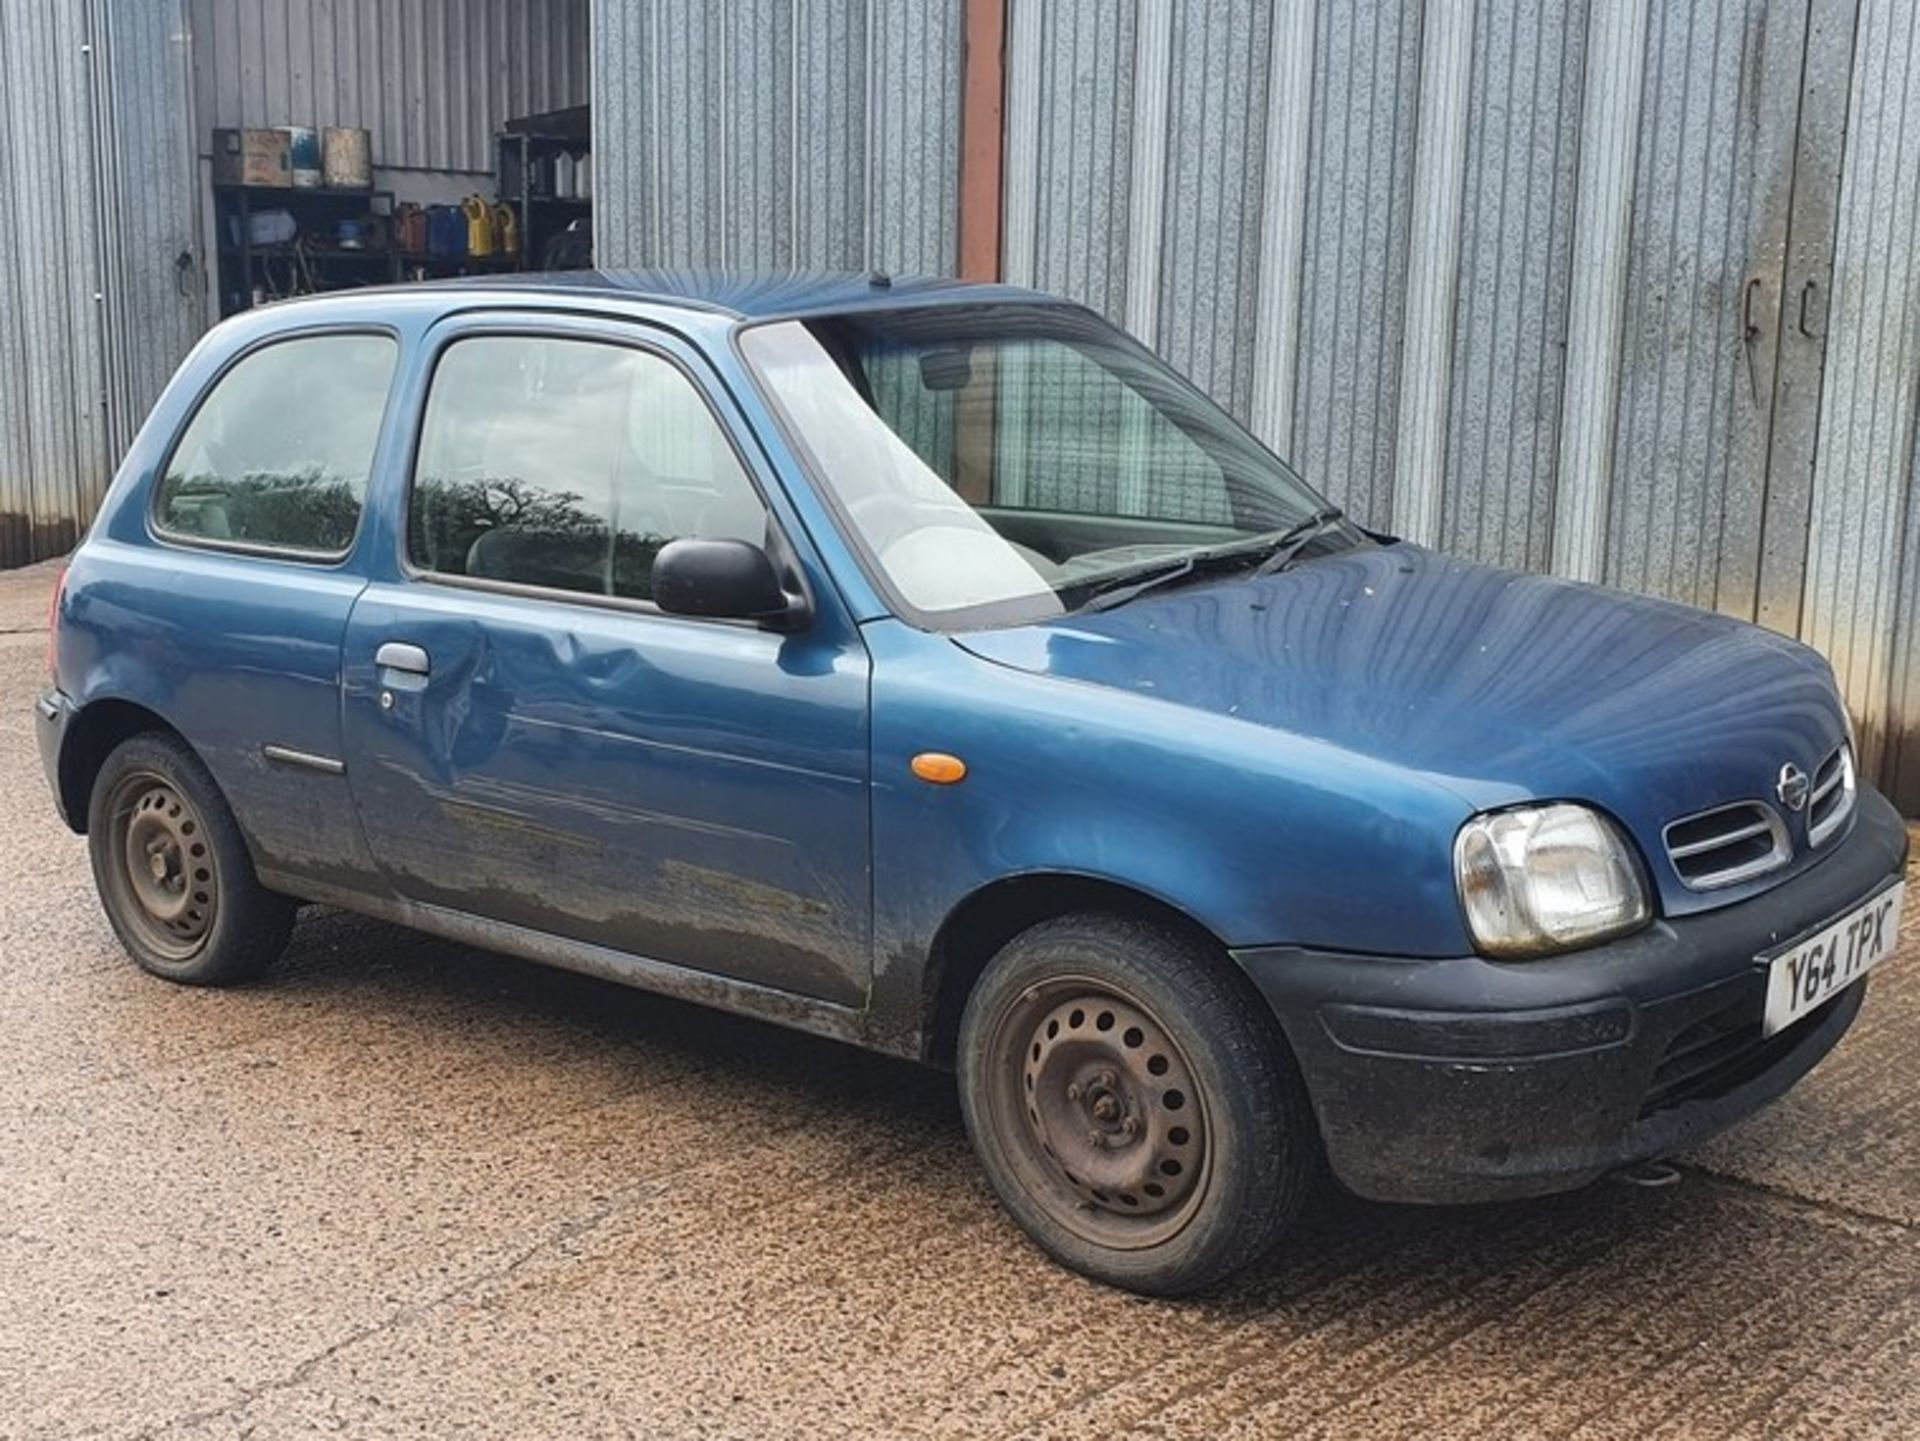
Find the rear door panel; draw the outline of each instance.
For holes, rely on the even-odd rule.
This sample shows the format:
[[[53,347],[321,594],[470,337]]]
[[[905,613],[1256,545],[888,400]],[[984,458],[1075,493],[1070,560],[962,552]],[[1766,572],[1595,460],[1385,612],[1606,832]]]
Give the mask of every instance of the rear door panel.
[[[134,701],[161,716],[180,733],[213,773],[263,870],[355,888],[375,876],[342,775],[269,758],[268,746],[336,763],[341,756],[339,662],[347,618],[364,581],[344,566],[316,566],[244,555],[155,545],[130,546],[101,538],[77,552],[68,586],[69,603],[62,625],[62,675],[78,705],[105,698]]]

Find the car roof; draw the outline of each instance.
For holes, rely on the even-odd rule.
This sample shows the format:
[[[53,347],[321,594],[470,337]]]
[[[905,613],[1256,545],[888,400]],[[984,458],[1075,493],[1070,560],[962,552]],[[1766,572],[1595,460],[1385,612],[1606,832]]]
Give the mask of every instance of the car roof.
[[[896,307],[990,302],[1059,303],[1055,297],[1019,287],[921,275],[889,276],[879,272],[746,272],[688,269],[684,270],[591,270],[507,273],[379,286],[334,294],[365,302],[375,297],[432,297],[456,306],[477,299],[523,298],[566,303],[601,301],[634,302],[661,309],[692,311],[744,321],[792,318]],[[337,303],[323,294],[291,302],[302,309]]]

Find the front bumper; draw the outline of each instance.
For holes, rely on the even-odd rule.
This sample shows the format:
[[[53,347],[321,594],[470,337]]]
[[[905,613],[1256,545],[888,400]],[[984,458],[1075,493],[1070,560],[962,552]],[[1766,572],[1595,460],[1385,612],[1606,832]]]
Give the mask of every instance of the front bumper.
[[[37,698],[35,705],[35,727],[40,756],[56,808],[70,828],[74,826],[74,818],[68,814],[60,780],[60,757],[67,727],[73,714],[72,704],[60,690],[50,687]]]
[[[1572,1189],[1620,1166],[1694,1146],[1783,1093],[1834,1047],[1858,1012],[1865,986],[1858,982],[1793,1027],[1761,1039],[1767,973],[1755,957],[1781,948],[1891,883],[1904,867],[1908,840],[1903,822],[1886,800],[1863,786],[1853,830],[1821,863],[1762,895],[1703,914],[1654,924],[1631,937],[1565,956],[1510,964],[1473,957],[1419,960],[1274,948],[1235,951],[1236,957],[1272,1005],[1300,1062],[1334,1172],[1349,1189],[1374,1199],[1441,1203],[1512,1198]]]

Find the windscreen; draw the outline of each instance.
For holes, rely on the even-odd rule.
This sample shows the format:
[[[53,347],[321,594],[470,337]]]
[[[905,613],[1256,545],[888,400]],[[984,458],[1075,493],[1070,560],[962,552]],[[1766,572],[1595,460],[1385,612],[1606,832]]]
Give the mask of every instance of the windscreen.
[[[1257,563],[1260,542],[1283,537],[1328,508],[1279,460],[1156,358],[1090,313],[1066,306],[989,305],[908,309],[755,326],[742,333],[742,350],[857,539],[898,600],[925,618],[966,621],[1035,618],[1072,610],[1129,578],[1181,563],[1184,557],[1243,552]],[[1348,529],[1316,544],[1353,544],[1360,537]]]

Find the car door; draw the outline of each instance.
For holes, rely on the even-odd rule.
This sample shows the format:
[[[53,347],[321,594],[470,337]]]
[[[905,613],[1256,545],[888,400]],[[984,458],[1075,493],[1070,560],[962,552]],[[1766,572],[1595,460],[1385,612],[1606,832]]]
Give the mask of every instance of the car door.
[[[867,650],[797,531],[738,414],[693,347],[654,329],[623,321],[507,320],[463,318],[436,331],[391,573],[370,583],[348,620],[343,706],[352,792],[376,863],[404,899],[847,1005],[863,1003],[869,980]],[[648,599],[651,558],[669,539],[749,539],[791,559],[813,590],[812,623],[786,635],[745,623],[667,616]]]

